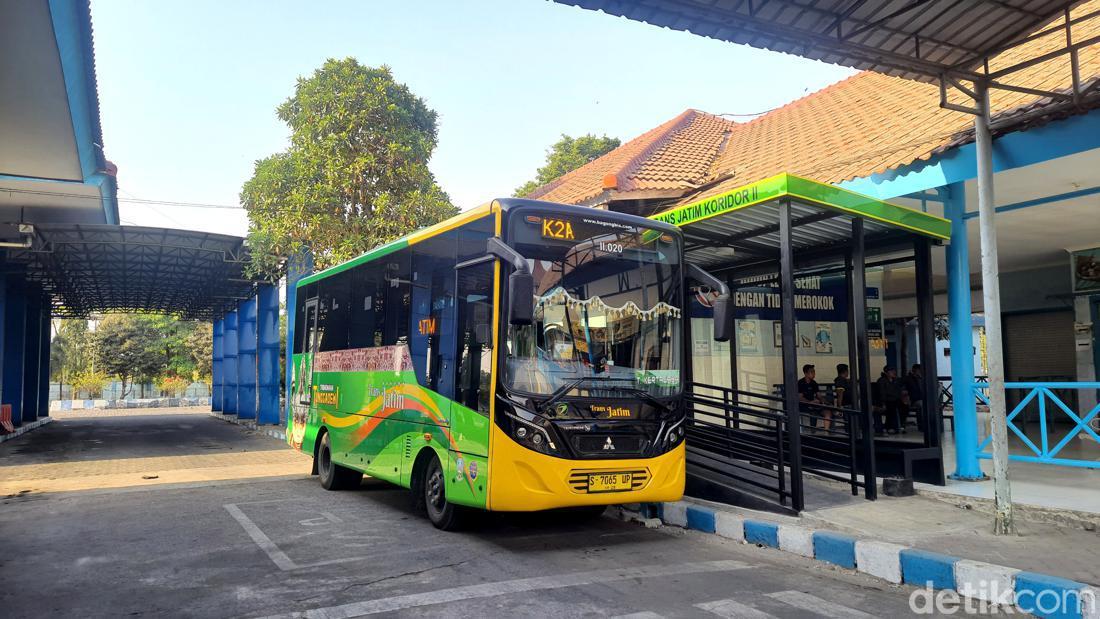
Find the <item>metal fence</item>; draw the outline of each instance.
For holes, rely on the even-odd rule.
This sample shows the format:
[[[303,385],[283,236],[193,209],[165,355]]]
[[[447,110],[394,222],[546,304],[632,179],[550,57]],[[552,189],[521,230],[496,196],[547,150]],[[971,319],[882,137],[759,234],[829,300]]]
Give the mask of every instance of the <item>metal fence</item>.
[[[1013,460],[1076,467],[1100,469],[1100,459],[1087,460],[1060,457],[1060,454],[1070,442],[1080,436],[1086,440],[1092,439],[1100,448],[1100,435],[1091,423],[1100,415],[1100,403],[1082,415],[1077,394],[1087,390],[1100,390],[1100,382],[1005,382],[1006,396],[1011,393],[1016,404],[1007,413],[1007,428],[1031,451],[1031,455],[1013,454],[1008,457]],[[972,391],[981,402],[988,406],[988,383],[980,382],[972,384]],[[992,437],[988,436],[978,444],[978,458],[991,459],[990,446]],[[1032,422],[1037,423],[1039,430],[1038,444],[1027,434],[1028,427]]]

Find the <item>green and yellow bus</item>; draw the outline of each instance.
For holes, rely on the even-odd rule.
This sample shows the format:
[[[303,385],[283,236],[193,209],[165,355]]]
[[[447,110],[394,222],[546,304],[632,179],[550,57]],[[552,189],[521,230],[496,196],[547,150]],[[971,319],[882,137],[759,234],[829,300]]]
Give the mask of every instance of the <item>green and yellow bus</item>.
[[[519,199],[502,198],[298,281],[294,311],[293,374],[287,441],[295,448],[314,455],[314,470],[327,490],[357,486],[364,474],[408,488],[435,526],[451,530],[471,508],[507,511],[529,511],[568,507],[599,509],[608,504],[679,500],[685,485],[684,410],[681,406],[685,268],[680,230],[665,223],[607,211]]]

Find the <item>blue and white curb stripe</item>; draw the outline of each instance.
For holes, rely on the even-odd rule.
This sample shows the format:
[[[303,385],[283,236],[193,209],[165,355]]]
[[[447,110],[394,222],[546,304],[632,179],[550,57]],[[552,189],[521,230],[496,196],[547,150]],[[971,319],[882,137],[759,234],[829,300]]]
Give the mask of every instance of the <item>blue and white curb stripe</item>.
[[[894,583],[954,592],[966,597],[1006,606],[1044,618],[1100,619],[1100,590],[1081,582],[942,554],[881,541],[863,540],[839,533],[745,517],[692,502],[680,501],[655,505],[656,513],[664,524],[716,534],[723,538],[775,548],[864,573]],[[643,521],[650,527],[653,520],[634,516],[623,510],[623,519]]]

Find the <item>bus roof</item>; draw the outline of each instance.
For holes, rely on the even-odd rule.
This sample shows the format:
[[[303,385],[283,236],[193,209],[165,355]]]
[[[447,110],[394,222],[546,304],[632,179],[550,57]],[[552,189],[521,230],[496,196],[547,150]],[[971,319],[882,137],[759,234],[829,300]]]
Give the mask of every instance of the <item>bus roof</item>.
[[[296,287],[307,285],[371,261],[438,235],[470,222],[489,216],[494,212],[494,207],[506,212],[513,208],[522,206],[551,207],[558,210],[580,214],[588,214],[611,220],[637,224],[682,236],[680,229],[673,225],[632,215],[584,207],[541,201],[516,198],[505,198],[491,201],[433,225],[419,230],[370,250],[362,255],[303,278],[297,282]]]

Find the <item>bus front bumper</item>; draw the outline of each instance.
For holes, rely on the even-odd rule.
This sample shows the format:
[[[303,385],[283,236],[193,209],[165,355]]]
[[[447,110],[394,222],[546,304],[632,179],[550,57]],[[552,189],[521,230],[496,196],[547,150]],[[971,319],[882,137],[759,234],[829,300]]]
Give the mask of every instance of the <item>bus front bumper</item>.
[[[488,508],[495,511],[531,511],[580,506],[675,501],[682,498],[685,484],[685,447],[683,443],[668,453],[652,458],[601,460],[571,460],[547,456],[521,446],[493,424],[492,429]],[[607,475],[626,480],[629,475],[630,490],[590,491],[589,484]]]

